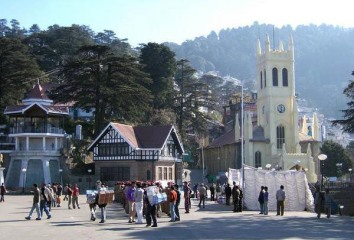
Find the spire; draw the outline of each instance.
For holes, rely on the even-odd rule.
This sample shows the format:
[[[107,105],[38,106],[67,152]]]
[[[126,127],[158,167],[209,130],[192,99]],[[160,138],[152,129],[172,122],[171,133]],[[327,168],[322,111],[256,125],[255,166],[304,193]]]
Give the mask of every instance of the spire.
[[[292,34],[289,38],[288,50],[291,51],[295,50],[294,49],[294,44]]]
[[[304,115],[302,119],[302,126],[301,133],[308,135],[306,134],[308,134],[307,123],[306,119],[307,119],[306,115]]]
[[[257,45],[257,55],[260,56],[261,54],[261,46],[260,41],[258,38]]]
[[[284,50],[283,42],[281,40],[279,43],[279,51],[283,52]]]
[[[317,114],[316,111],[313,115],[312,130],[312,136],[315,140],[319,141],[319,132],[318,121]]]
[[[270,51],[270,43],[269,36],[267,33],[266,38],[265,47],[265,51],[269,53]]]

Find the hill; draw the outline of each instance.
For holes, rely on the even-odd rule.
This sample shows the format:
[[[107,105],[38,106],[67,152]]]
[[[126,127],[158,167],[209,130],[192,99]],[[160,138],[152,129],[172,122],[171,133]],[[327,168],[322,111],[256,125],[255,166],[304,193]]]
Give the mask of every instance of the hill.
[[[247,82],[255,81],[256,77],[256,47],[257,41],[259,38],[263,47],[267,33],[271,40],[271,46],[277,48],[281,40],[286,50],[289,37],[293,36],[295,48],[295,74],[297,95],[302,98],[306,99],[310,102],[311,106],[317,108],[328,117],[337,118],[341,118],[341,109],[345,109],[348,100],[342,93],[349,81],[352,70],[354,70],[354,29],[342,28],[337,26],[327,25],[322,25],[318,26],[314,25],[301,25],[294,29],[289,25],[273,29],[273,25],[259,24],[256,22],[251,26],[220,30],[220,33],[212,32],[206,37],[198,37],[193,40],[185,41],[180,45],[173,43],[164,43],[174,51],[179,59],[183,58],[188,59],[193,67],[201,72],[217,71],[223,76],[229,75]]]

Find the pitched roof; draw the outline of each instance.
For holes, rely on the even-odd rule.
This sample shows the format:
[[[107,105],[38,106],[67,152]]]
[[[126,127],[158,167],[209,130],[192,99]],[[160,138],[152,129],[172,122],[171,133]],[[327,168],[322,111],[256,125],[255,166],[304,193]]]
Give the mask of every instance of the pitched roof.
[[[184,152],[183,147],[181,143],[178,138],[176,131],[172,125],[162,126],[132,126],[118,123],[110,122],[106,127],[100,134],[91,144],[88,148],[88,150],[92,149],[101,138],[105,135],[111,125],[133,148],[144,149],[162,149],[166,142],[169,136],[172,135],[173,139],[177,143],[177,147],[182,153]]]
[[[38,82],[33,88],[27,95],[25,99],[35,99],[50,100],[47,95],[46,96],[45,90]]]
[[[23,105],[11,106],[7,106],[4,111],[5,116],[6,115],[15,114],[23,114],[27,111],[33,108],[38,107],[40,108],[48,114],[58,114],[63,115],[61,114],[68,115],[69,113],[68,107],[64,106],[49,105],[45,105],[34,103],[30,105]]]
[[[226,145],[235,143],[235,133],[233,129],[232,129],[214,140],[208,147],[209,148],[220,147]]]

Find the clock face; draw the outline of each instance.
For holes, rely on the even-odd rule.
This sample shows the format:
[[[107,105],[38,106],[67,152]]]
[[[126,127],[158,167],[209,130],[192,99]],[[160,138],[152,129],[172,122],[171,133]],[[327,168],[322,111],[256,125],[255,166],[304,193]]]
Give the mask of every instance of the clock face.
[[[285,111],[285,106],[283,104],[279,104],[277,107],[277,111],[280,113],[286,112]]]

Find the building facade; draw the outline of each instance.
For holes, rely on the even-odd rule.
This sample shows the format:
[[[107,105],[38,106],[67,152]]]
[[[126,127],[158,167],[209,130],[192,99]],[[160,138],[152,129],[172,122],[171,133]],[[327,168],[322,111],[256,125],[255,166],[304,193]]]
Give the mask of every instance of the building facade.
[[[181,183],[182,175],[182,158],[184,151],[175,129],[172,125],[166,126],[133,126],[110,122],[106,127],[87,149],[93,152],[93,159],[95,163],[95,170],[96,176],[102,181],[107,182],[112,184],[118,181],[129,181],[133,180],[148,181],[157,181],[166,184],[171,181]]]
[[[40,184],[44,183],[60,182],[61,176],[61,168],[60,163],[61,155],[61,151],[65,137],[65,133],[63,129],[64,120],[68,115],[69,112],[67,107],[54,105],[52,100],[49,99],[41,85],[37,83],[32,90],[28,93],[26,98],[22,100],[22,104],[14,106],[7,106],[3,113],[9,117],[10,127],[10,131],[7,137],[11,138],[14,144],[14,149],[9,152],[10,159],[9,168],[8,168],[5,181],[8,188],[31,188],[34,183]]]
[[[292,38],[289,39],[288,45],[288,49],[284,50],[283,43],[280,42],[278,49],[271,49],[268,35],[265,44],[265,48],[262,52],[260,41],[258,41],[257,50],[257,79],[256,88],[257,92],[256,111],[250,111],[236,112],[234,125],[234,129],[218,139],[204,150],[205,160],[211,174],[218,174],[216,173],[228,170],[224,168],[216,168],[215,166],[226,166],[232,168],[241,168],[243,164],[259,168],[270,168],[287,170],[292,169],[300,169],[305,171],[309,182],[317,182],[317,171],[316,167],[318,162],[317,156],[319,155],[319,129],[317,119],[314,117],[311,136],[303,132],[299,123],[298,110],[295,93],[294,56],[294,46]],[[223,159],[224,155],[228,158]],[[243,121],[239,120],[243,117]]]

